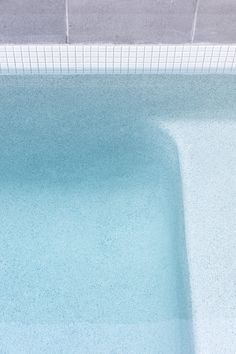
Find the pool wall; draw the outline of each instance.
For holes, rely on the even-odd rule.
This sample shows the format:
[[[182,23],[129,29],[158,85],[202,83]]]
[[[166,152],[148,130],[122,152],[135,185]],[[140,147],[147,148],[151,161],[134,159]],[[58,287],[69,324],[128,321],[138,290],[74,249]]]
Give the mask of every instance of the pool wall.
[[[114,45],[110,44],[104,45],[36,45],[0,45],[0,74],[4,75],[11,74],[79,74],[161,74],[234,74],[236,71],[236,44],[222,45]]]

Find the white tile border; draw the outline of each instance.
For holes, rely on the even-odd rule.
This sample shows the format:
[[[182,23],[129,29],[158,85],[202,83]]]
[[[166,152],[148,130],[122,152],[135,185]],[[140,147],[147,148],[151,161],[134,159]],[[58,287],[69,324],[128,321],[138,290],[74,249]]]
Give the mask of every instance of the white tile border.
[[[0,75],[23,74],[133,74],[188,74],[197,74],[202,73],[206,74],[225,73],[231,74],[236,73],[236,44],[224,45],[71,45],[65,44],[63,45],[0,45]]]

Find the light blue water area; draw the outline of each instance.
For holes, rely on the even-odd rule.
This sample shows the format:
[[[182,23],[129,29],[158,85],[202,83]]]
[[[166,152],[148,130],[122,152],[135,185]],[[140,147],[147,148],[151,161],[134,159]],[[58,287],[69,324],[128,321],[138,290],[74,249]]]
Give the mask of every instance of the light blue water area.
[[[200,106],[206,109],[212,106],[216,109],[230,103],[236,105],[229,94],[223,101],[224,87],[229,81],[223,77],[220,85],[217,77],[196,77],[108,76],[60,77],[14,77],[0,78],[0,306],[0,352],[7,353],[149,354],[192,354],[191,306],[184,235],[184,223],[180,172],[176,146],[166,134],[158,128],[158,119],[169,119],[181,113],[184,119]],[[199,95],[199,85],[204,88]],[[217,98],[222,90],[221,101]]]

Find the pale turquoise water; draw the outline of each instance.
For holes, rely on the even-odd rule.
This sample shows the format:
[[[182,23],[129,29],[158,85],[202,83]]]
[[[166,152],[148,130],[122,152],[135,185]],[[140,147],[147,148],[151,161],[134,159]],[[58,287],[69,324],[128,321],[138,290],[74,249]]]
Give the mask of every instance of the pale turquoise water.
[[[184,216],[182,202],[182,191],[177,149],[169,137],[158,128],[158,119],[170,119],[181,114],[183,120],[200,106],[208,110],[213,104],[215,109],[229,103],[235,104],[229,94],[224,100],[224,86],[229,84],[229,80],[210,77],[203,78],[191,77],[78,76],[78,77],[0,78],[0,263],[0,352],[4,353],[153,354],[189,354],[193,353],[191,307],[184,229]],[[199,85],[204,88],[199,95]]]

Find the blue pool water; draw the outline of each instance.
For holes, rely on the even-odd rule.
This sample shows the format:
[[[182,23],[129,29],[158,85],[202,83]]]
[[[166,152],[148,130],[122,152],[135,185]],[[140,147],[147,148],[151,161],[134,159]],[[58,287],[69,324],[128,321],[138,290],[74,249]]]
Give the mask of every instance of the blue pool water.
[[[0,77],[0,221],[0,353],[10,353],[147,354],[189,354],[193,353],[191,306],[185,242],[181,182],[177,148],[169,136],[158,127],[158,119],[169,119],[182,112],[183,116],[197,108],[199,103],[198,88],[200,79],[205,84],[201,99],[201,105],[218,107],[216,98],[221,88],[216,78],[158,77],[144,76],[136,77],[132,76],[118,77],[98,76],[58,77]],[[177,94],[173,96],[173,83],[177,89]]]

